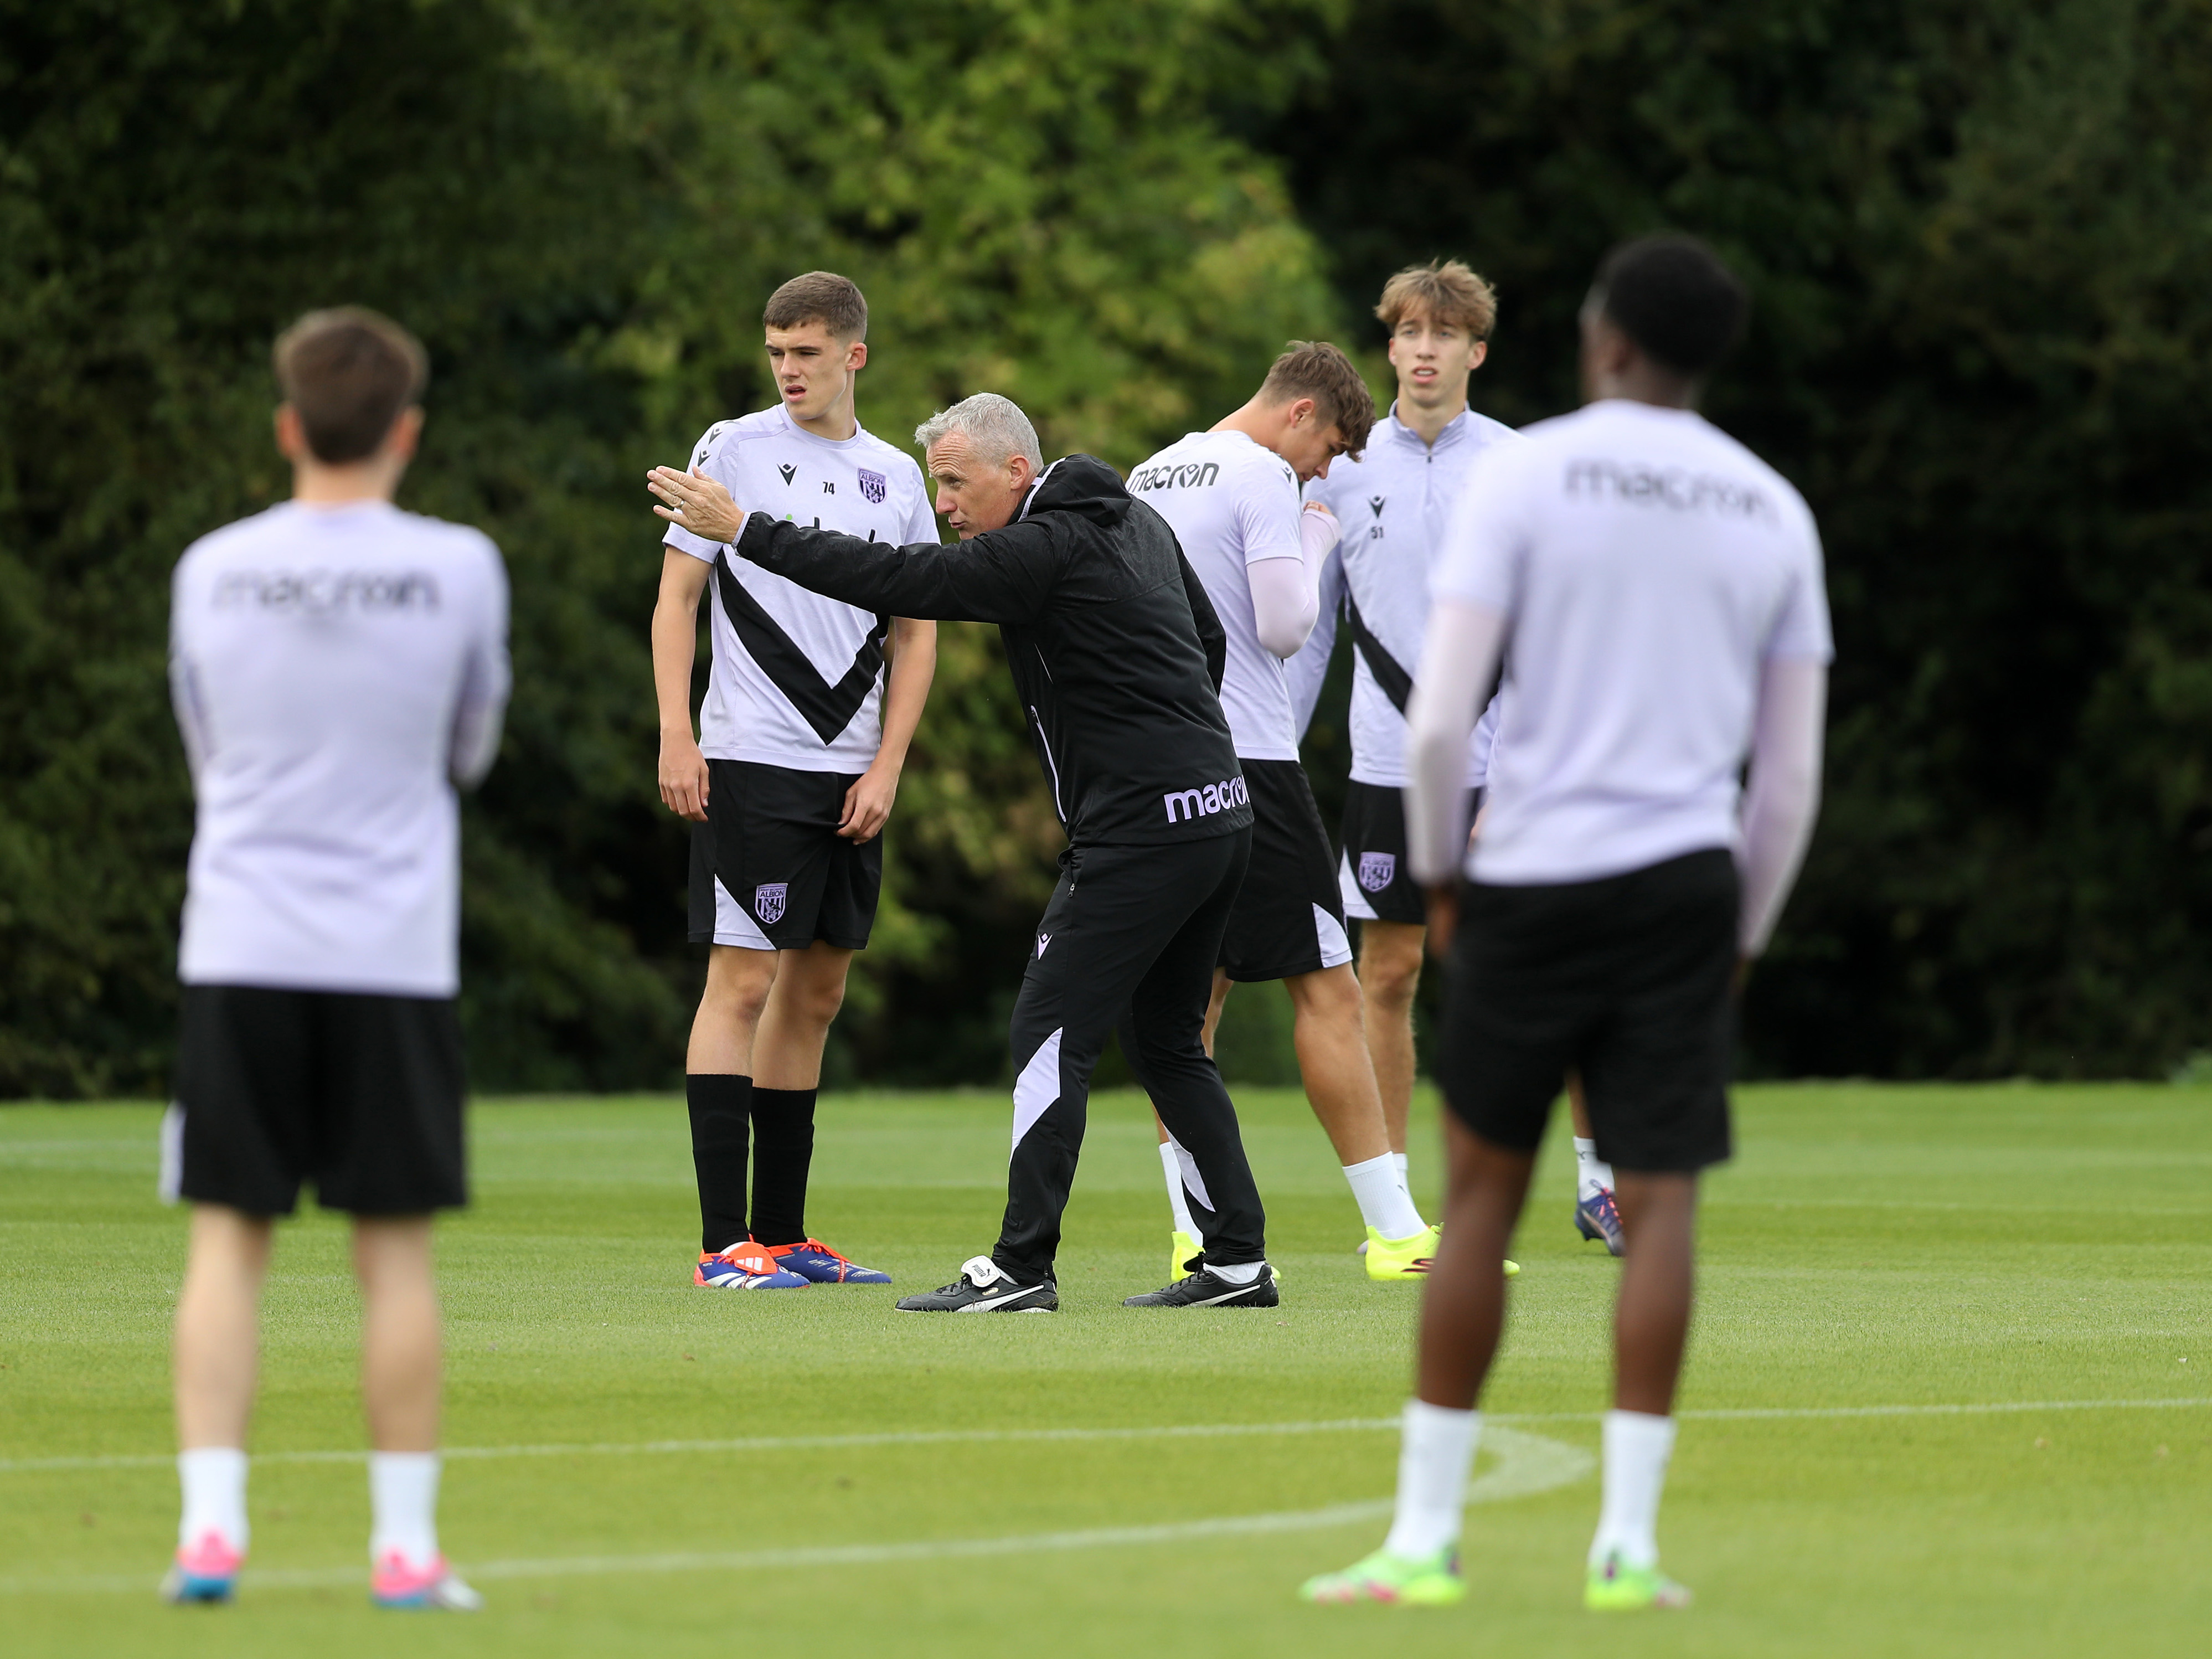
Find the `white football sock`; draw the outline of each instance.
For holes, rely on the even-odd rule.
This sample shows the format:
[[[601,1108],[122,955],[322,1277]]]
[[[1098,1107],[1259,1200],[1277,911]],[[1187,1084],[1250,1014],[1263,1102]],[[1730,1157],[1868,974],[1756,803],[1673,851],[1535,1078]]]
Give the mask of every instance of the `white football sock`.
[[[1599,1567],[1608,1555],[1617,1555],[1624,1566],[1637,1571],[1656,1565],[1656,1518],[1677,1428],[1674,1418],[1614,1409],[1604,1417],[1601,1517],[1589,1552],[1589,1565]]]
[[[1386,1154],[1353,1165],[1343,1166],[1343,1173],[1352,1191],[1365,1224],[1380,1234],[1385,1240],[1398,1241],[1424,1231],[1425,1226],[1406,1189],[1393,1155]]]
[[[1171,1139],[1159,1143],[1158,1148],[1171,1206],[1174,1230],[1186,1234],[1202,1246],[1203,1239],[1190,1213],[1180,1166],[1176,1144]]]
[[[1403,1152],[1392,1152],[1391,1156],[1401,1183],[1409,1186],[1409,1154]]]
[[[1401,1447],[1394,1523],[1384,1547],[1402,1558],[1425,1558],[1457,1540],[1461,1533],[1468,1480],[1481,1423],[1479,1412],[1433,1406],[1416,1399],[1407,1401],[1402,1417]]]
[[[1232,1285],[1243,1286],[1254,1284],[1259,1277],[1265,1262],[1253,1262],[1221,1266],[1209,1264],[1207,1270]]]
[[[441,1460],[437,1453],[371,1452],[368,1462],[373,1515],[371,1561],[381,1561],[387,1553],[396,1549],[410,1567],[427,1568],[439,1557],[435,1512]]]
[[[191,1547],[209,1530],[214,1530],[230,1547],[243,1554],[250,1539],[246,1505],[246,1488],[248,1468],[247,1453],[237,1448],[204,1447],[181,1451],[177,1457],[182,1495],[182,1507],[179,1534],[179,1547]]]
[[[1611,1166],[1597,1158],[1595,1139],[1575,1137],[1573,1140],[1577,1168],[1577,1200],[1578,1204],[1591,1196],[1601,1188],[1612,1189],[1614,1184]]]

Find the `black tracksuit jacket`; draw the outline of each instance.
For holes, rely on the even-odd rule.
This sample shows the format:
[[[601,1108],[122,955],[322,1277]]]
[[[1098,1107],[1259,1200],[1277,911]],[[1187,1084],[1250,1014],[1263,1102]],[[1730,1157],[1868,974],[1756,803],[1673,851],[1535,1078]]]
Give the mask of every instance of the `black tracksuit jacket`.
[[[1218,695],[1226,635],[1165,520],[1127,494],[1118,475],[1103,461],[1079,453],[1047,468],[1013,524],[957,544],[895,546],[750,514],[733,551],[812,592],[888,616],[995,623],[1060,814],[1074,845],[1169,843],[1206,839],[1249,826],[1254,816]]]

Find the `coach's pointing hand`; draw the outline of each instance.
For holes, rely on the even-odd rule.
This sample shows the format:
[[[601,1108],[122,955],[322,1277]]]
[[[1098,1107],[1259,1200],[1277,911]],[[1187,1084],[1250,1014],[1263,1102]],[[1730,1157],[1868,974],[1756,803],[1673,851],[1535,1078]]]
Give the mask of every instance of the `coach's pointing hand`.
[[[733,543],[742,532],[746,515],[738,509],[728,489],[722,483],[699,472],[688,473],[665,467],[656,467],[647,474],[647,489],[667,505],[656,505],[653,510],[659,516],[710,542]]]

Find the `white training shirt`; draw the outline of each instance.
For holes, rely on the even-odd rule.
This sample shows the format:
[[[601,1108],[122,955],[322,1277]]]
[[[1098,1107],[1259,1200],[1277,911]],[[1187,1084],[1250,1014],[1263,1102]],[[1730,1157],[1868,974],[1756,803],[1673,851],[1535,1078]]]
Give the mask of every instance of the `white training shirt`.
[[[1376,642],[1415,683],[1429,615],[1431,576],[1453,507],[1477,458],[1496,446],[1519,441],[1516,430],[1468,409],[1443,428],[1433,447],[1396,418],[1395,402],[1390,413],[1376,423],[1359,459],[1333,461],[1327,477],[1308,483],[1304,499],[1327,503],[1341,524],[1343,539],[1320,575],[1321,617],[1306,646],[1291,662],[1289,672],[1299,732],[1309,723],[1327,669],[1340,608],[1347,599]],[[1351,779],[1389,788],[1407,784],[1404,715],[1376,678],[1364,650],[1356,648],[1350,712]],[[1470,753],[1470,785],[1483,783],[1489,733],[1486,727],[1477,738]]]
[[[881,745],[881,636],[887,622],[860,608],[823,597],[726,552],[726,547],[672,524],[664,544],[716,567],[709,583],[712,665],[700,716],[700,750],[707,758],[745,761],[798,770],[854,775],[866,771]],[[845,441],[830,441],[805,430],[780,405],[710,427],[694,448],[692,466],[726,485],[740,509],[902,546],[939,539],[922,471],[913,459],[860,428]],[[732,617],[728,602],[734,585],[739,614]]]
[[[1771,468],[1693,412],[1609,399],[1526,429],[1526,441],[1486,456],[1455,512],[1435,582],[1437,595],[1490,608],[1506,617],[1512,702],[1492,763],[1486,815],[1467,871],[1486,884],[1527,884],[1598,879],[1705,848],[1737,848],[1740,773],[1751,744],[1763,664],[1775,659],[1829,662],[1832,646],[1817,530],[1802,497]]]
[[[185,551],[173,576],[170,681],[198,799],[179,963],[182,982],[449,998],[458,992],[459,817],[454,783],[476,783],[495,758],[508,687],[507,577],[497,549],[478,531],[402,512],[386,501],[280,506],[204,537]]]
[[[1297,736],[1282,660],[1261,642],[1248,567],[1271,559],[1304,560],[1297,474],[1282,459],[1240,431],[1192,433],[1140,465],[1128,476],[1127,489],[1166,519],[1221,621],[1228,643],[1220,697],[1239,758],[1295,761],[1298,757]]]

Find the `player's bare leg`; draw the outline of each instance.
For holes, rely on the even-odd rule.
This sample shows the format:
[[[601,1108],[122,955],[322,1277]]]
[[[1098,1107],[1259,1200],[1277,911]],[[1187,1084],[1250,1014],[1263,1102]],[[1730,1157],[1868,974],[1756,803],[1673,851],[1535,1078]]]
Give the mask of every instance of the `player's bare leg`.
[[[1343,1166],[1349,1168],[1389,1155],[1392,1151],[1366,1036],[1361,988],[1348,963],[1285,978],[1282,982],[1293,1005],[1293,1042],[1309,1102]]]
[[[814,1283],[890,1283],[889,1276],[852,1262],[809,1233],[805,1217],[822,1060],[829,1029],[842,1007],[854,951],[816,941],[805,949],[778,951],[778,967],[754,1036],[750,1109],[755,1164],[750,1236],[781,1272]]]
[[[716,945],[709,948],[707,982],[695,1018],[687,1049],[686,1073],[750,1076],[757,1032],[779,970],[780,952]]]
[[[430,1217],[357,1217],[354,1223],[353,1260],[364,1298],[362,1370],[364,1405],[373,1447],[377,1452],[426,1453],[436,1449],[440,1417],[441,1338],[433,1263]]]
[[[368,1461],[374,1524],[370,1545],[373,1598],[382,1606],[472,1610],[481,1599],[448,1569],[438,1545],[435,1510],[441,1462],[437,1453],[441,1391],[441,1334],[433,1255],[431,1217],[355,1217],[353,1233],[354,1264],[364,1300],[362,1371],[364,1404],[373,1449]]]
[[[1419,925],[1369,920],[1362,923],[1358,981],[1365,1006],[1364,1030],[1390,1150],[1400,1156],[1407,1152],[1408,1117],[1416,1072],[1413,1008],[1421,975],[1426,928]]]
[[[763,1008],[756,1014],[757,1028],[750,1044],[756,1087],[781,1090],[817,1089],[828,1030],[842,1006],[853,951],[817,941],[805,950],[776,951],[772,983]]]
[[[1445,1120],[1448,1176],[1442,1238],[1424,1297],[1418,1353],[1417,1398],[1425,1404],[1464,1413],[1473,1407],[1492,1362],[1503,1329],[1507,1295],[1504,1265],[1533,1172],[1534,1155],[1510,1151],[1482,1139],[1448,1112]]]
[[[175,1318],[173,1356],[176,1416],[180,1449],[217,1448],[243,1449],[257,1382],[258,1301],[270,1256],[273,1223],[267,1218],[249,1216],[223,1206],[201,1202],[192,1208],[188,1261]]]

